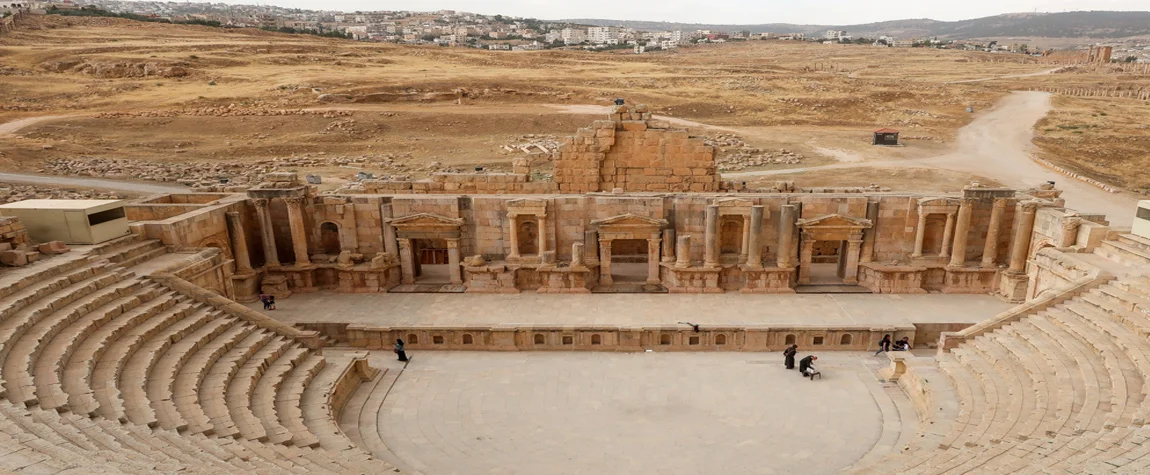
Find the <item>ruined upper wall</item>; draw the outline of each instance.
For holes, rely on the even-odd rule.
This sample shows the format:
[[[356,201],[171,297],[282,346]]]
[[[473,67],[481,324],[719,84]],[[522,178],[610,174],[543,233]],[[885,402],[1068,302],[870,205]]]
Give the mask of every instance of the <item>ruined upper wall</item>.
[[[707,192],[720,190],[720,183],[715,164],[715,150],[701,138],[689,136],[686,130],[672,128],[668,122],[653,119],[645,105],[618,105],[613,107],[608,120],[596,121],[590,128],[581,128],[575,136],[566,138],[558,150],[555,162],[554,180],[560,192],[575,193],[612,190],[618,188],[629,191]]]

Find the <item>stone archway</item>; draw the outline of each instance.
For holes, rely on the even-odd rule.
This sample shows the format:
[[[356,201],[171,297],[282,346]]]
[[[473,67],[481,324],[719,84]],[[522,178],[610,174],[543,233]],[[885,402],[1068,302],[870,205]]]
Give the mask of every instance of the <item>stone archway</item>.
[[[816,243],[822,241],[839,242],[837,268],[837,274],[845,285],[858,285],[858,270],[863,233],[865,229],[871,228],[873,224],[870,220],[853,218],[836,214],[831,214],[811,219],[801,219],[796,223],[801,231],[801,239],[799,273],[799,285],[808,285],[812,284],[812,273]]]
[[[613,253],[612,246],[614,240],[640,240],[645,239],[647,243],[647,264],[648,268],[646,284],[659,284],[661,280],[659,274],[659,254],[662,235],[662,228],[667,225],[667,221],[663,219],[649,218],[628,213],[623,215],[592,221],[591,224],[598,229],[600,259],[600,285],[609,286],[614,283],[611,266]]]

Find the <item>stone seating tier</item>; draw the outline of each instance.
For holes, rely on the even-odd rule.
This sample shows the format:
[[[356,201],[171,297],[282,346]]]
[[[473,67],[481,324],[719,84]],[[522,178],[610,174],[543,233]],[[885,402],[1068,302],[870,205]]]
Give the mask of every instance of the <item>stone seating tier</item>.
[[[1150,427],[1144,426],[1150,407],[1150,314],[1145,311],[1150,300],[1150,282],[1136,275],[1124,277],[970,339],[948,352],[937,355],[938,368],[946,375],[959,406],[959,414],[944,425],[946,434],[939,439],[930,438],[935,423],[945,422],[927,412],[922,437],[898,453],[852,472],[873,474],[894,472],[921,474],[964,473],[1136,473],[1150,466]]]
[[[328,373],[343,374],[354,361],[341,358],[336,364],[275,327],[203,301],[132,271],[169,252],[160,242],[132,236],[92,248],[85,256],[64,255],[0,276],[0,443],[8,448],[0,459],[0,469],[32,473],[70,471],[92,473],[394,473],[394,468],[368,454],[333,430],[335,414],[328,410],[328,400],[315,394],[347,396],[358,387]]]

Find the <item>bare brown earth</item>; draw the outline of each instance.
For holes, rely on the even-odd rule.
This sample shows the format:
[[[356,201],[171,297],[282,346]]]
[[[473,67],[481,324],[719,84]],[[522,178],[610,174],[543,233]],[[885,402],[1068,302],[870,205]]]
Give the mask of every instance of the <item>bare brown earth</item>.
[[[520,152],[505,145],[568,135],[598,116],[584,105],[606,106],[614,97],[650,104],[659,115],[690,122],[696,134],[737,133],[750,147],[793,151],[805,157],[803,163],[767,166],[773,168],[912,159],[943,154],[952,148],[957,130],[972,120],[965,108],[988,109],[1012,89],[1029,84],[1056,84],[1055,74],[964,83],[955,81],[1036,74],[1053,68],[1026,57],[952,51],[762,42],[732,43],[642,55],[580,51],[502,52],[364,43],[244,30],[142,23],[116,19],[44,16],[0,42],[0,125],[0,170],[67,174],[48,165],[61,160],[126,159],[151,166],[245,164],[261,169],[293,168],[277,165],[276,160],[342,158],[388,162],[388,167],[329,165],[302,170],[342,181],[360,170],[418,177],[439,169],[504,168]],[[936,180],[902,171],[886,176],[881,168],[873,180],[858,168],[859,183],[883,182],[900,189],[933,189],[979,178],[975,174]],[[870,131],[881,126],[901,129],[905,148],[870,147]],[[1105,75],[1072,73],[1087,81],[1107,80]],[[802,174],[787,176],[805,186]],[[823,180],[811,175],[811,187]]]
[[[1039,156],[1059,165],[1096,179],[1145,194],[1150,193],[1150,127],[1150,105],[1144,102],[1127,99],[1055,96],[1053,103],[1054,108],[1050,114],[1036,125],[1036,143],[1040,151]]]

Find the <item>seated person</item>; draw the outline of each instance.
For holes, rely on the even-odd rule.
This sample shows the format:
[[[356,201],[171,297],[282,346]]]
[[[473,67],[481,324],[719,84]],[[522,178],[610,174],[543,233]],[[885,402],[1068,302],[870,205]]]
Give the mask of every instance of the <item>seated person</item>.
[[[909,351],[911,348],[908,337],[903,337],[905,338],[899,340],[894,343],[894,351]]]

